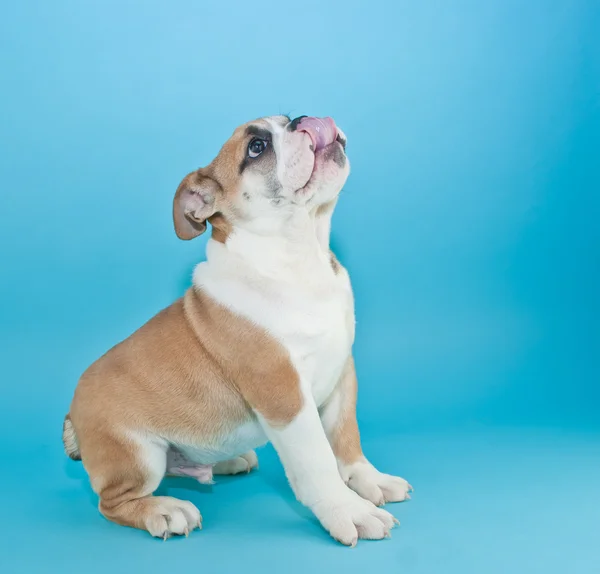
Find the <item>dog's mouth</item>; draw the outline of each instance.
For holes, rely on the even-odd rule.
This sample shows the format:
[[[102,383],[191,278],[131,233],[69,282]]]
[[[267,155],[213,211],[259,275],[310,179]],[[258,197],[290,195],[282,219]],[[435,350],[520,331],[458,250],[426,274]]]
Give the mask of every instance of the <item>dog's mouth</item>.
[[[306,194],[310,191],[313,182],[318,171],[323,168],[323,165],[332,159],[336,153],[345,157],[346,138],[344,137],[338,132],[335,139],[323,147],[314,152],[314,162],[311,174],[304,186],[295,192],[299,195]],[[338,150],[335,149],[337,146]]]

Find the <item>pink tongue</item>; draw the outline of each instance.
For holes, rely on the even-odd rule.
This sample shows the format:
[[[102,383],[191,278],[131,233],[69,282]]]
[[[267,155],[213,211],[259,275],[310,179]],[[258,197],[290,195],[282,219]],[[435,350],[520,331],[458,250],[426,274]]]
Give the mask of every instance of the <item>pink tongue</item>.
[[[304,117],[299,123],[297,127],[297,131],[304,131],[310,136],[314,145],[314,151],[316,152],[334,142],[338,134],[337,128],[333,119],[329,117],[322,118],[310,117]]]

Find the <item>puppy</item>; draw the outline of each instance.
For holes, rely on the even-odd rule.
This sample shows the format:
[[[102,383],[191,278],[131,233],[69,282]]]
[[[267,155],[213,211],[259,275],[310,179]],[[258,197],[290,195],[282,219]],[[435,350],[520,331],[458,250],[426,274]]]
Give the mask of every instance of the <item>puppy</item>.
[[[362,454],[356,417],[357,384],[352,354],[355,325],[353,296],[348,274],[329,249],[331,217],[339,194],[349,173],[345,136],[330,118],[274,116],[253,121],[238,127],[211,164],[187,175],[176,190],[173,208],[175,230],[180,239],[191,240],[204,232],[209,221],[213,231],[207,246],[206,261],[196,266],[192,286],[185,295],[95,362],[81,377],[64,423],[63,440],[68,456],[82,460],[98,498],[100,513],[116,523],[147,530],[155,537],[186,534],[202,524],[200,512],[192,503],[167,496],[152,496],[165,474],[189,476],[210,483],[213,475],[246,472],[258,466],[254,448],[270,441],[278,453],[297,498],[313,512],[330,535],[345,545],[354,546],[359,538],[380,539],[387,536],[397,520],[378,505],[407,499],[410,486],[404,479],[381,473]]]

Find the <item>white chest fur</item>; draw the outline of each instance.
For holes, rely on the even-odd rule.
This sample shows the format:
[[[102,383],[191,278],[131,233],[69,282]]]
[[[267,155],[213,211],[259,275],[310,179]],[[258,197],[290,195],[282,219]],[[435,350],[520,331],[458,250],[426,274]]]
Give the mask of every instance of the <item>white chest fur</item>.
[[[294,245],[292,254],[285,251],[290,247],[270,243],[266,253],[264,245],[248,246],[250,252],[257,254],[256,261],[248,262],[216,242],[210,241],[207,251],[210,260],[197,266],[193,282],[220,303],[266,330],[286,348],[297,371],[304,389],[312,394],[318,406],[325,401],[337,382],[350,352],[354,337],[354,304],[349,278],[342,267],[336,273],[332,268],[328,254],[311,246]],[[238,241],[248,242],[252,239],[237,237]]]

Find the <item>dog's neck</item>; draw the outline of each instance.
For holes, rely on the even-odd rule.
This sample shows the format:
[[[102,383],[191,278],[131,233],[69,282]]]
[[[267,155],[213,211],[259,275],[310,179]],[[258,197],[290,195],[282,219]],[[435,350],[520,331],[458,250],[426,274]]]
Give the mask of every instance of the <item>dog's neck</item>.
[[[320,269],[330,269],[330,254],[329,247],[331,220],[335,205],[335,201],[309,210],[297,209],[290,212],[286,218],[266,221],[256,221],[249,225],[236,226],[224,244],[211,238],[207,245],[207,263],[212,267],[223,267],[245,269],[254,275],[289,281],[318,279]]]

